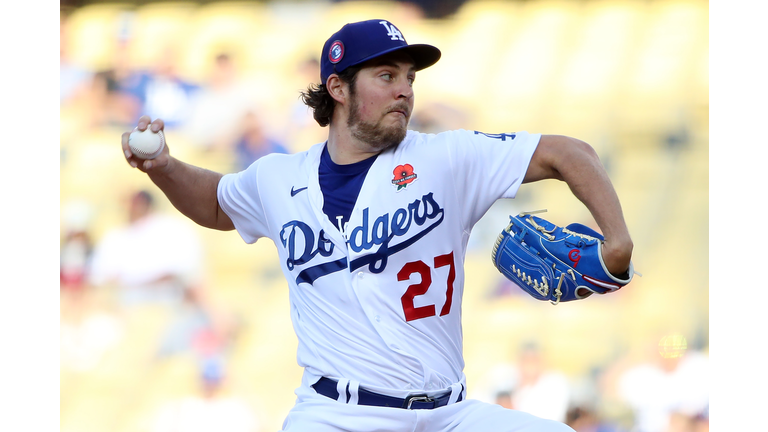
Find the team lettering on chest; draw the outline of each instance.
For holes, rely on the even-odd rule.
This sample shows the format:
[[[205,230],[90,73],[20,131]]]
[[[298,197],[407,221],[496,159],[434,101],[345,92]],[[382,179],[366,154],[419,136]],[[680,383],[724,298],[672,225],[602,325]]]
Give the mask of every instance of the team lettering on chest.
[[[444,221],[444,211],[431,192],[408,204],[406,208],[401,208],[371,218],[370,207],[363,208],[361,225],[346,230],[348,246],[353,252],[359,253],[379,247],[375,252],[358,257],[349,263],[349,270],[353,271],[368,264],[371,273],[381,273],[386,267],[388,257],[412,245],[429,233]],[[307,266],[318,257],[331,257],[335,246],[328,238],[321,228],[316,235],[312,226],[305,222],[293,219],[283,225],[279,235],[280,240],[287,253],[286,266],[292,272],[296,267]],[[325,262],[303,268],[297,277],[297,283],[311,283],[319,277],[343,269],[347,267],[347,257],[335,261]],[[408,237],[394,245],[389,244],[394,240]]]

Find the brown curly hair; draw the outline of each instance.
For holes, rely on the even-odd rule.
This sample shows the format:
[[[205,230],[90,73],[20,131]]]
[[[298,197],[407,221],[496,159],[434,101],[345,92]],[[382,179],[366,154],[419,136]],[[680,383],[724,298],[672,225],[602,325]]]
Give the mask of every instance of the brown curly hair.
[[[300,98],[304,104],[313,109],[313,117],[322,128],[329,125],[333,114],[336,102],[328,92],[325,84],[310,84],[306,91],[300,92]],[[352,66],[337,74],[341,80],[349,85],[351,95],[355,95],[355,86],[357,74],[362,67],[356,66]]]

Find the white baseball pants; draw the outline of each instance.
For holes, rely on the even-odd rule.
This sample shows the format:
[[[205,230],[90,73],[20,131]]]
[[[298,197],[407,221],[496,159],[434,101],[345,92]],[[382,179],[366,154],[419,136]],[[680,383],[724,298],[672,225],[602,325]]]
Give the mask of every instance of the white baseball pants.
[[[470,399],[429,410],[410,410],[399,408],[366,406],[343,403],[318,394],[311,388],[302,385],[296,392],[298,397],[296,404],[289,413],[283,425],[282,432],[478,432],[575,432],[571,428],[562,423],[539,418],[523,412],[504,408],[498,405]]]

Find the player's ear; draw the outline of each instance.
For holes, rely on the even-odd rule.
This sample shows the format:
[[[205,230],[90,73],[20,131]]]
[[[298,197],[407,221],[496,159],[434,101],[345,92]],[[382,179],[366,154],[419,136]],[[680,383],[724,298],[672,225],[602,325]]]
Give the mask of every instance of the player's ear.
[[[341,80],[337,74],[333,74],[329,76],[326,82],[326,88],[329,93],[334,100],[341,103],[345,103],[348,93],[348,85]]]

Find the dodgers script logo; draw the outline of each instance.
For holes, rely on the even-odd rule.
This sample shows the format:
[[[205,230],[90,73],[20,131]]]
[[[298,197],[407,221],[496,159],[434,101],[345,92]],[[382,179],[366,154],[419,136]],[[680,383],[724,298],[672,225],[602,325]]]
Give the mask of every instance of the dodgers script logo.
[[[376,251],[352,260],[348,265],[347,257],[304,268],[297,276],[296,283],[312,283],[320,277],[347,268],[352,271],[367,265],[371,273],[380,273],[386,268],[388,257],[412,245],[429,233],[444,221],[444,210],[435,200],[431,192],[409,204],[406,208],[399,208],[393,214],[387,213],[377,217],[373,221],[369,214],[369,208],[363,209],[362,224],[349,231],[348,243],[351,250],[357,253],[372,250],[375,246],[379,246]],[[334,245],[326,236],[322,229],[316,237],[312,228],[304,222],[294,220],[283,225],[280,234],[281,243],[289,254],[285,264],[291,272],[298,266],[303,266],[314,260],[317,256],[330,257],[333,253]],[[417,226],[425,228],[394,245],[390,245],[393,240],[405,237]]]
[[[286,263],[289,270],[293,270],[296,265],[302,265],[307,263],[318,254],[322,256],[327,257],[332,254],[334,246],[332,242],[325,237],[324,230],[321,230],[318,237],[316,247],[314,244],[314,233],[310,226],[303,222],[299,221],[292,221],[285,224],[281,231],[280,236],[283,246],[287,248],[289,252],[289,257]],[[303,242],[304,246],[300,256],[296,257],[297,250],[296,246],[298,242]]]

